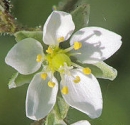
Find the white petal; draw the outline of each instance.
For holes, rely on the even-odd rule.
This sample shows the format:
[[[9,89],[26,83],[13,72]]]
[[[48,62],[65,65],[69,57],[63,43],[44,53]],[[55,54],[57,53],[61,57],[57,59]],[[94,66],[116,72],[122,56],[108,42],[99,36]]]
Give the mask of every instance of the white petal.
[[[58,84],[56,79],[54,78],[53,77],[53,82],[55,82],[55,84],[54,88],[50,88],[47,83],[50,79],[50,75],[48,73],[49,77],[48,76],[46,80],[44,80],[40,77],[41,73],[39,73],[35,75],[30,84],[28,88],[26,100],[26,113],[27,117],[31,118],[29,119],[38,120],[44,118],[52,109],[56,101],[56,99],[58,88]]]
[[[24,74],[29,74],[33,73],[39,69],[41,65],[41,63],[36,62],[36,58],[38,54],[44,55],[43,54],[43,50],[42,46],[37,40],[30,38],[26,38],[19,42],[15,45],[14,46],[8,53],[5,59],[5,62],[9,65],[16,69],[19,73]]]
[[[81,120],[83,121],[79,121],[75,123],[71,124],[72,125],[92,125],[86,120]]]
[[[121,36],[115,33],[105,29],[97,27],[86,27],[76,32],[73,36],[70,41],[70,45],[74,45],[72,44],[76,41],[78,41],[82,42],[82,49],[81,47],[78,51],[74,51],[81,54],[75,55],[75,56],[78,60],[84,63],[96,63],[96,62],[104,60],[108,58],[114,54],[120,47],[122,43],[121,40]]]
[[[49,17],[48,18],[43,28],[43,42],[48,45],[55,45],[60,44],[57,41],[58,38],[63,37],[64,37],[66,41],[70,36],[74,30],[75,28],[75,26],[72,20],[72,16],[68,13],[60,11],[53,11]]]
[[[102,96],[99,84],[96,78],[92,75],[85,75],[81,72],[77,70],[72,70],[71,73],[71,75],[64,75],[65,82],[63,84],[63,79],[61,82],[61,88],[66,85],[67,87],[68,85],[69,93],[65,95],[63,94],[62,93],[63,97],[67,103],[71,106],[88,115],[92,118],[96,118],[100,116],[102,111]],[[80,82],[76,84],[76,83],[73,82],[74,78],[71,76],[79,76],[81,80]]]

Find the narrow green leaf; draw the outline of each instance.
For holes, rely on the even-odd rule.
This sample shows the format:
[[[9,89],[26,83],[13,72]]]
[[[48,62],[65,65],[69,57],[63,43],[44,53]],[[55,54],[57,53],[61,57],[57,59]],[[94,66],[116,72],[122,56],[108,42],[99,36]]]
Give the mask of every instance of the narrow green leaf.
[[[88,4],[86,4],[78,6],[75,10],[71,12],[73,20],[75,24],[75,31],[77,31],[82,28],[87,26],[89,21],[90,7]]]
[[[43,33],[42,31],[19,31],[20,32],[16,32],[14,35],[17,42],[18,42],[26,38],[33,38],[39,41],[40,42],[44,42],[42,41]]]
[[[113,80],[116,78],[117,74],[117,70],[107,64],[103,62],[98,62],[100,63],[96,63],[95,66],[97,66],[102,72],[102,74],[98,74],[97,76],[98,78],[102,78],[106,79]]]
[[[45,123],[45,125],[66,125],[66,123],[62,120],[58,119],[54,112],[51,112],[47,117]]]
[[[75,30],[76,31],[82,28],[87,26],[89,21],[90,7],[89,3],[88,5],[88,0],[61,0],[58,5],[59,6],[54,6],[54,8],[53,6],[54,10],[58,10],[68,12],[72,14],[73,20],[75,24],[76,27]]]
[[[117,70],[110,66],[104,62],[97,62],[99,63],[91,64],[83,64],[79,63],[77,64],[83,67],[89,67],[91,69],[92,73],[95,77],[100,78],[106,79],[113,80],[116,78],[117,74]]]
[[[56,8],[56,10],[65,11],[66,12],[70,12],[74,10],[75,6],[76,3],[77,5],[78,0],[61,0]],[[80,1],[81,1],[82,0],[80,0]]]
[[[55,114],[54,113],[50,113],[47,117],[45,123],[45,125],[54,125],[55,121]]]
[[[53,8],[54,10],[58,10],[68,12],[70,13],[74,10],[79,6],[81,5],[88,4],[88,0],[60,0],[60,3],[59,1],[58,6],[55,6],[54,4]]]
[[[69,107],[61,96],[60,94],[59,96],[58,94],[56,103],[53,109],[49,114],[46,119],[45,124],[46,125],[66,125],[66,122],[65,124],[64,120],[67,115]]]
[[[29,75],[25,75],[19,74],[18,72],[14,74],[10,80],[8,85],[9,89],[18,87],[23,85],[27,83],[31,83],[30,82],[32,79],[34,75],[34,74]]]
[[[56,114],[59,118],[60,119],[64,119],[67,115],[69,109],[69,105],[67,104],[66,103],[63,98],[58,96],[57,99],[54,109]]]

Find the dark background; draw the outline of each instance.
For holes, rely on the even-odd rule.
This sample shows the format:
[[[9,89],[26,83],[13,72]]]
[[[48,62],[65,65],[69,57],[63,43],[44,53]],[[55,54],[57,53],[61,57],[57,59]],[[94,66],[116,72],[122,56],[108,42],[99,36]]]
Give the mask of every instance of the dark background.
[[[121,35],[123,43],[122,46],[118,52],[105,62],[118,70],[118,76],[114,81],[104,80],[99,79],[99,80],[103,95],[104,105],[102,116],[97,119],[92,120],[85,115],[73,109],[70,110],[68,118],[71,122],[82,119],[88,119],[92,125],[129,125],[130,123],[130,77],[130,37],[130,0],[91,0],[89,1],[91,8],[89,26],[97,26],[105,28],[113,31]],[[29,125],[32,121],[25,116],[25,99],[26,95],[27,85],[14,89],[9,90],[7,85],[11,75],[15,72],[13,68],[10,67],[5,64],[4,59],[7,53],[15,43],[14,37],[7,35],[1,35],[0,38],[0,125]],[[61,0],[12,0],[13,5],[14,5],[12,13],[17,18],[19,22],[30,27],[34,27],[39,25],[43,25],[48,16],[52,10],[52,6],[58,3]]]

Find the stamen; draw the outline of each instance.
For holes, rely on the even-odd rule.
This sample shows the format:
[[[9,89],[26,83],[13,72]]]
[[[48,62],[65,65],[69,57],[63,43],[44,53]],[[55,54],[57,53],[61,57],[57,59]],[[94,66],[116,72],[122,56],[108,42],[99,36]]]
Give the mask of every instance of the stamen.
[[[41,76],[42,79],[46,80],[47,76],[47,73],[42,73]]]
[[[37,62],[41,62],[42,60],[42,55],[40,54],[38,54],[36,60]]]
[[[64,53],[65,51],[66,53],[72,50],[73,50],[74,47],[72,46],[66,49],[64,49]]]
[[[76,76],[74,80],[73,79],[74,83],[79,83],[80,81],[80,77],[78,76]]]
[[[53,49],[49,46],[47,50],[45,51],[49,54],[52,54],[53,53]]]
[[[61,91],[62,93],[66,95],[66,93],[67,95],[69,91],[67,86],[64,86]]]
[[[86,68],[82,68],[84,69],[82,70],[84,74],[88,75],[91,74],[91,69],[87,67]]]
[[[74,42],[74,49],[77,50],[81,48],[82,47],[82,43],[80,42]]]
[[[57,40],[59,43],[64,41],[65,39],[63,36],[61,38],[60,36]]]
[[[55,85],[55,83],[51,81],[49,81],[48,84],[49,87],[53,88]]]

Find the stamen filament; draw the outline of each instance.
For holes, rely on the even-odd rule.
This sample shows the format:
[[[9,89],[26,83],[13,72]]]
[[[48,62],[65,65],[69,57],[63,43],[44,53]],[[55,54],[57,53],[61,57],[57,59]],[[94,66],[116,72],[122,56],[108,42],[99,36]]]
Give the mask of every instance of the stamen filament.
[[[70,47],[66,49],[64,49],[64,52],[68,52],[72,50],[73,50],[73,46]]]
[[[69,53],[69,57],[70,56],[80,55],[82,53]]]
[[[82,69],[83,67],[73,62],[72,61],[72,65],[77,68]]]

